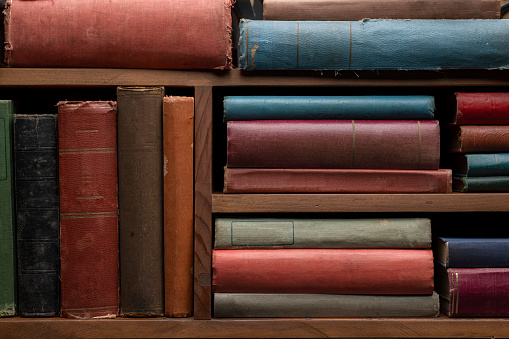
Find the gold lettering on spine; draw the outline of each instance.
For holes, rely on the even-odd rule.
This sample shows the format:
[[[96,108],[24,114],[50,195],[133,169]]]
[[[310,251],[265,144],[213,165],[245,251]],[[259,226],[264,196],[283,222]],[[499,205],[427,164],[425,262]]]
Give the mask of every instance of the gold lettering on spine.
[[[352,148],[352,168],[355,168],[355,123],[353,119],[352,121],[352,139],[353,143]]]

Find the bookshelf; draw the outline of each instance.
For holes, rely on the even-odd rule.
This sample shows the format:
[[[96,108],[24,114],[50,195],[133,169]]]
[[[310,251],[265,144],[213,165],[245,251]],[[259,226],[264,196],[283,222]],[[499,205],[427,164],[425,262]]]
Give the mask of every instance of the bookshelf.
[[[168,94],[183,93],[195,96],[195,205],[194,316],[186,319],[156,318],[127,318],[92,320],[72,320],[60,318],[0,318],[0,332],[2,337],[12,338],[37,337],[59,338],[128,337],[315,337],[381,338],[450,337],[509,337],[509,318],[449,318],[443,315],[437,318],[410,318],[244,319],[214,319],[212,315],[211,284],[211,256],[213,240],[213,219],[215,215],[262,213],[269,214],[302,213],[307,214],[356,213],[427,214],[445,219],[449,215],[482,216],[486,214],[493,218],[507,217],[509,210],[509,193],[393,194],[222,194],[221,170],[222,166],[221,113],[218,108],[225,93],[269,92],[273,91],[342,92],[364,91],[381,93],[394,90],[405,92],[422,91],[437,93],[454,89],[483,89],[509,91],[509,72],[504,70],[434,71],[384,71],[334,72],[328,71],[282,72],[198,71],[144,70],[136,69],[18,69],[0,68],[0,90],[4,99],[41,97],[48,93],[57,92],[74,94],[82,92],[109,97],[114,95],[116,86],[136,85],[143,86],[161,85],[169,88]]]

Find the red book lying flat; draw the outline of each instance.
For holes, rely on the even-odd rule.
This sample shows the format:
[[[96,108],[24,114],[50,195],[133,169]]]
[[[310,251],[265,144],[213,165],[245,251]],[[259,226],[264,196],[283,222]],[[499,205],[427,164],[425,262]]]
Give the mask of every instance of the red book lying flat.
[[[259,168],[226,168],[224,170],[224,193],[448,193],[452,192],[452,173],[450,169],[427,170],[376,170],[320,169],[281,169]]]
[[[433,293],[433,254],[431,249],[246,249],[236,250],[229,249],[225,250],[213,250],[212,257],[213,278],[212,287],[214,292],[238,293],[276,293],[341,294],[410,294],[419,295]]]
[[[259,120],[255,121],[227,121],[227,167],[270,168],[325,168],[348,169],[438,169],[440,157],[440,131],[438,121],[432,120],[421,121],[415,120]]]
[[[450,124],[463,125],[469,124],[490,125],[498,125],[509,124],[509,92],[457,92],[455,95],[455,106],[450,110],[453,114],[450,120]]]

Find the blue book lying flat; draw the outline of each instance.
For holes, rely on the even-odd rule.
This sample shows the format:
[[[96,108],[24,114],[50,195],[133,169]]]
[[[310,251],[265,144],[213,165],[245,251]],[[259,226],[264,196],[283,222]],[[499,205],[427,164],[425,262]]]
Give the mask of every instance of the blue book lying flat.
[[[509,20],[492,19],[480,20],[376,20],[367,19],[360,21],[292,21],[242,20],[240,24],[239,51],[239,68],[246,70],[274,70],[278,69],[291,70],[371,70],[392,69],[415,70],[460,69],[496,69],[509,67]]]
[[[434,118],[435,106],[434,96],[418,95],[394,96],[386,96],[224,96],[224,120],[308,120],[326,119],[347,120],[359,119],[378,120],[382,119],[389,120],[430,120]]]
[[[459,176],[481,177],[492,176],[509,176],[509,153],[495,153],[491,154],[473,154],[451,155],[450,164],[454,175]]]
[[[438,237],[433,239],[433,246],[434,258],[442,263],[446,267],[460,268],[461,267],[509,267],[509,238],[467,238],[445,237]]]

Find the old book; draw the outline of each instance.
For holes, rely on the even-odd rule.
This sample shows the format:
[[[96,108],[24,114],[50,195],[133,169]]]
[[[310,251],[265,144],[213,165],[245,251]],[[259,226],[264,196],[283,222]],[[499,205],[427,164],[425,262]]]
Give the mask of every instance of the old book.
[[[223,193],[230,193],[448,193],[452,192],[452,174],[450,169],[426,170],[377,170],[361,169],[357,170],[345,169],[281,169],[259,168],[231,168],[225,167]]]
[[[0,259],[0,317],[17,315],[17,287],[16,264],[15,206],[13,156],[13,126],[14,104],[12,100],[0,100],[0,195],[2,198],[0,201]]]
[[[193,249],[194,235],[194,154],[193,150],[194,134],[194,97],[169,96],[164,98],[163,105],[163,142],[164,164],[164,255],[165,315],[169,317],[184,317],[192,315],[193,299],[193,263],[194,253]]]
[[[163,223],[163,136],[162,131],[164,87],[118,87],[117,91],[118,113],[118,145],[119,215],[121,316],[164,316],[164,257],[163,248],[164,244]]]
[[[431,294],[433,290],[433,254],[431,249],[224,249],[219,249],[212,252],[212,267],[213,271],[212,290],[217,293],[290,293],[325,294]]]
[[[312,0],[263,0],[263,16],[265,20],[325,20],[332,21],[372,19],[500,19],[500,0],[485,1],[481,0],[444,0],[439,3],[429,1],[411,0],[386,0],[382,1],[372,0],[329,0],[317,2]]]
[[[440,297],[441,311],[449,317],[507,317],[509,313],[509,268],[447,268],[443,265],[435,264],[435,281],[436,291]]]
[[[447,267],[509,267],[509,238],[477,238],[445,237],[434,237],[433,243],[434,258],[442,263]]]
[[[119,305],[118,240],[117,163],[116,121],[117,113],[115,101],[63,101],[58,103],[59,190],[60,198],[60,250],[61,304],[61,317],[84,319],[89,318],[113,317],[118,314]]]
[[[14,67],[99,67],[122,68],[179,69],[217,69],[231,68],[231,0],[181,0],[177,1],[151,0],[140,7],[138,2],[115,0],[106,2],[85,0],[34,1],[7,0],[6,19],[6,46],[5,61],[7,66]]]
[[[245,248],[429,248],[431,244],[431,221],[427,218],[346,218],[342,219],[334,218],[278,218],[219,217],[215,218],[214,249]]]
[[[457,176],[483,177],[486,176],[505,176],[509,175],[509,153],[490,153],[488,154],[458,154],[450,155],[444,159],[453,172]]]
[[[437,120],[263,120],[255,121],[227,121],[227,166],[245,168],[269,168],[366,169],[438,169],[440,158],[440,128]]]
[[[16,216],[18,288],[19,315],[27,317],[59,316],[60,311],[60,284],[59,271],[60,261],[59,238],[60,227],[59,221],[58,151],[57,114],[14,114],[14,121],[15,194],[16,198]]]
[[[509,92],[456,92],[450,100],[452,107],[446,111],[450,112],[449,116],[445,115],[447,122],[456,125],[500,125],[509,124]]]
[[[239,68],[246,70],[273,70],[277,69],[292,70],[374,70],[389,69],[412,70],[465,69],[471,68],[484,69],[501,69],[509,67],[509,21],[500,19],[470,20],[461,19],[453,20],[387,20],[368,19],[356,21],[294,21],[242,20],[240,24],[239,51]]]
[[[215,318],[238,318],[242,317],[269,318],[290,318],[295,317],[310,318],[322,317],[326,318],[333,317],[437,317],[440,312],[438,294],[434,293],[427,295],[358,295],[336,294],[301,294],[279,293],[214,293],[213,313]]]
[[[509,125],[461,125],[459,126],[451,126],[445,129],[442,135],[444,151],[458,153],[504,153],[509,152]]]
[[[462,176],[453,176],[452,181],[452,185],[453,191],[462,192],[466,193],[469,192],[509,192],[509,176],[486,176],[482,177]]]
[[[434,118],[435,108],[435,97],[425,95],[401,95],[345,96],[278,96],[224,96],[224,120],[324,120],[331,119],[335,120],[356,119],[381,120],[430,120]]]

